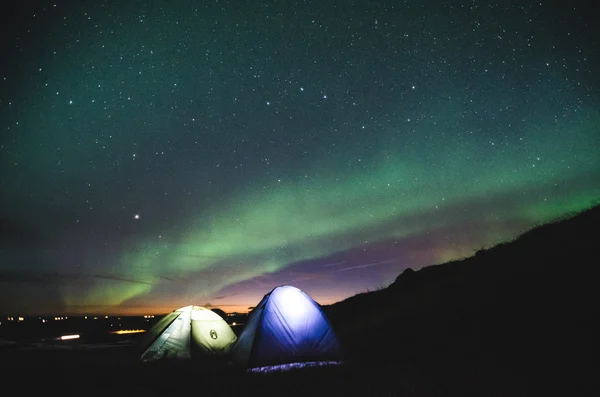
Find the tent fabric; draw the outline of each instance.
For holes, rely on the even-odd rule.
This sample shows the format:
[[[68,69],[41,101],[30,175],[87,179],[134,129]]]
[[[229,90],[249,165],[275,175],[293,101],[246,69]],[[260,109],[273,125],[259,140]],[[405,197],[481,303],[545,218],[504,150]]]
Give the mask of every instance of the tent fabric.
[[[257,331],[262,318],[262,313],[264,312],[265,302],[269,295],[268,293],[255,308],[251,313],[246,324],[237,341],[233,349],[234,360],[243,365],[243,366],[247,366],[250,357],[252,353],[252,348]]]
[[[139,351],[141,348],[140,354],[144,353],[148,348],[160,335],[179,315],[181,312],[176,310],[166,315],[162,318],[149,330],[143,336],[140,341],[137,345]]]
[[[337,338],[320,306],[304,292],[292,286],[282,286],[276,288],[266,295],[251,314],[246,327],[242,332],[234,348],[234,358],[241,365],[250,368],[301,362],[328,361],[333,361],[341,359],[341,349]]]
[[[141,356],[141,361],[146,362],[164,359],[172,359],[187,360],[192,359],[195,355],[212,356],[227,354],[237,339],[235,334],[228,324],[217,314],[210,310],[199,306],[187,306],[174,311],[157,323],[149,332],[149,337],[142,341],[144,345],[144,350]]]
[[[221,316],[211,310],[204,309],[202,310],[193,310],[191,316],[191,334],[196,347],[204,353],[217,354],[230,349],[237,338],[231,327],[227,324]]]
[[[179,315],[158,337],[143,356],[143,361],[152,360],[160,358],[191,359],[190,344],[190,331],[191,325],[190,314],[191,308],[185,308]]]

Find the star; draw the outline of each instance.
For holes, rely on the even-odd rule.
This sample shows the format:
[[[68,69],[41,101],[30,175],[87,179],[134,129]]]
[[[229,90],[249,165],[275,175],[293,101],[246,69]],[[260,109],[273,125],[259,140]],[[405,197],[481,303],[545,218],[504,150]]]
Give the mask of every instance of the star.
[[[327,7],[316,4],[311,13],[294,4],[277,11],[248,4],[235,6],[241,16],[225,26],[221,8],[201,9],[188,1],[175,8],[153,1],[153,16],[133,7],[121,9],[118,18],[110,7],[83,7],[53,1],[43,13],[36,6],[8,27],[0,55],[7,65],[0,75],[0,172],[3,188],[0,230],[7,219],[23,230],[38,230],[44,235],[25,244],[3,244],[2,266],[17,270],[34,255],[31,271],[60,272],[79,262],[91,274],[104,273],[103,263],[111,263],[110,274],[128,276],[143,268],[151,283],[130,283],[119,281],[56,283],[48,288],[19,285],[11,302],[25,307],[52,306],[78,310],[133,310],[159,301],[174,307],[193,287],[200,301],[223,289],[223,304],[256,305],[254,298],[268,292],[254,280],[267,274],[275,284],[304,273],[320,276],[300,283],[329,303],[392,281],[408,264],[415,268],[459,258],[569,211],[578,211],[600,196],[600,158],[597,153],[600,98],[589,93],[598,87],[594,72],[599,68],[593,40],[577,40],[593,36],[592,16],[559,1],[552,12],[538,12],[537,7],[507,7],[492,13],[476,8],[448,34],[446,24],[437,24],[429,6],[412,9],[408,14],[364,2],[337,11],[334,20],[313,21],[310,15],[325,15]],[[320,265],[331,259],[351,262],[338,279]],[[549,27],[554,15],[562,16],[552,35],[531,34]],[[384,266],[360,267],[389,258],[397,261]],[[8,289],[0,288],[0,309],[4,309]],[[304,22],[303,34],[290,41],[291,34]],[[57,248],[49,252],[43,241],[49,237]],[[534,12],[535,18],[523,18],[524,12]],[[425,30],[411,20],[425,21]],[[150,215],[141,222],[141,210]],[[395,249],[385,247],[397,239]]]

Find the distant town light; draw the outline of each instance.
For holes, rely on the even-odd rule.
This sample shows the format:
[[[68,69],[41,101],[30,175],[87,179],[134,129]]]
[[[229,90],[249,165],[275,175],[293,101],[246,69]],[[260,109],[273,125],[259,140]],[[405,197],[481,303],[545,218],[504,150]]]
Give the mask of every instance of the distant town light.
[[[141,329],[136,329],[134,330],[123,330],[113,331],[112,334],[116,334],[120,335],[125,334],[130,334],[143,333],[148,331]]]
[[[69,340],[81,338],[79,334],[75,334],[73,335],[65,335],[60,337],[61,340]]]

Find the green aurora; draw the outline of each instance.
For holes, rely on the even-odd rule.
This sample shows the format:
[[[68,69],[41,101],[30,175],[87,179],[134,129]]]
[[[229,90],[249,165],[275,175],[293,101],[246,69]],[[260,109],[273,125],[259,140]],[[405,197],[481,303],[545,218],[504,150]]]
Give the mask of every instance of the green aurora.
[[[171,7],[159,2],[67,4],[52,7],[31,5],[31,13],[7,38],[0,64],[0,298],[0,311],[90,313],[136,312],[212,302],[229,307],[249,307],[277,282],[296,283],[319,301],[330,302],[391,282],[405,267],[417,268],[471,255],[475,250],[509,240],[535,225],[588,208],[600,199],[600,102],[597,77],[600,61],[591,29],[580,9],[566,5],[557,11],[541,5],[521,6],[511,4],[490,10],[471,8],[458,12],[446,1],[430,7],[411,0],[402,5],[322,2],[307,8],[280,2],[257,5],[179,3]]]

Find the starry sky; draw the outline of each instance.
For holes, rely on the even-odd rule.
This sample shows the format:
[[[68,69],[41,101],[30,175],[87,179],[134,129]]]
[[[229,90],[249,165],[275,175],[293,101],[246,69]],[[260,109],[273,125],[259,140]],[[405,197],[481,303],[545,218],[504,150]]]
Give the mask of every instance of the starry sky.
[[[476,250],[509,240],[533,226],[589,207],[600,199],[600,117],[598,33],[591,3],[552,1],[240,1],[32,1],[3,4],[0,87],[0,312],[20,314],[65,313],[141,314],[166,312],[188,304],[208,305],[230,311],[248,309],[275,285],[296,285],[323,305],[390,284],[407,266],[414,269],[472,255]]]

